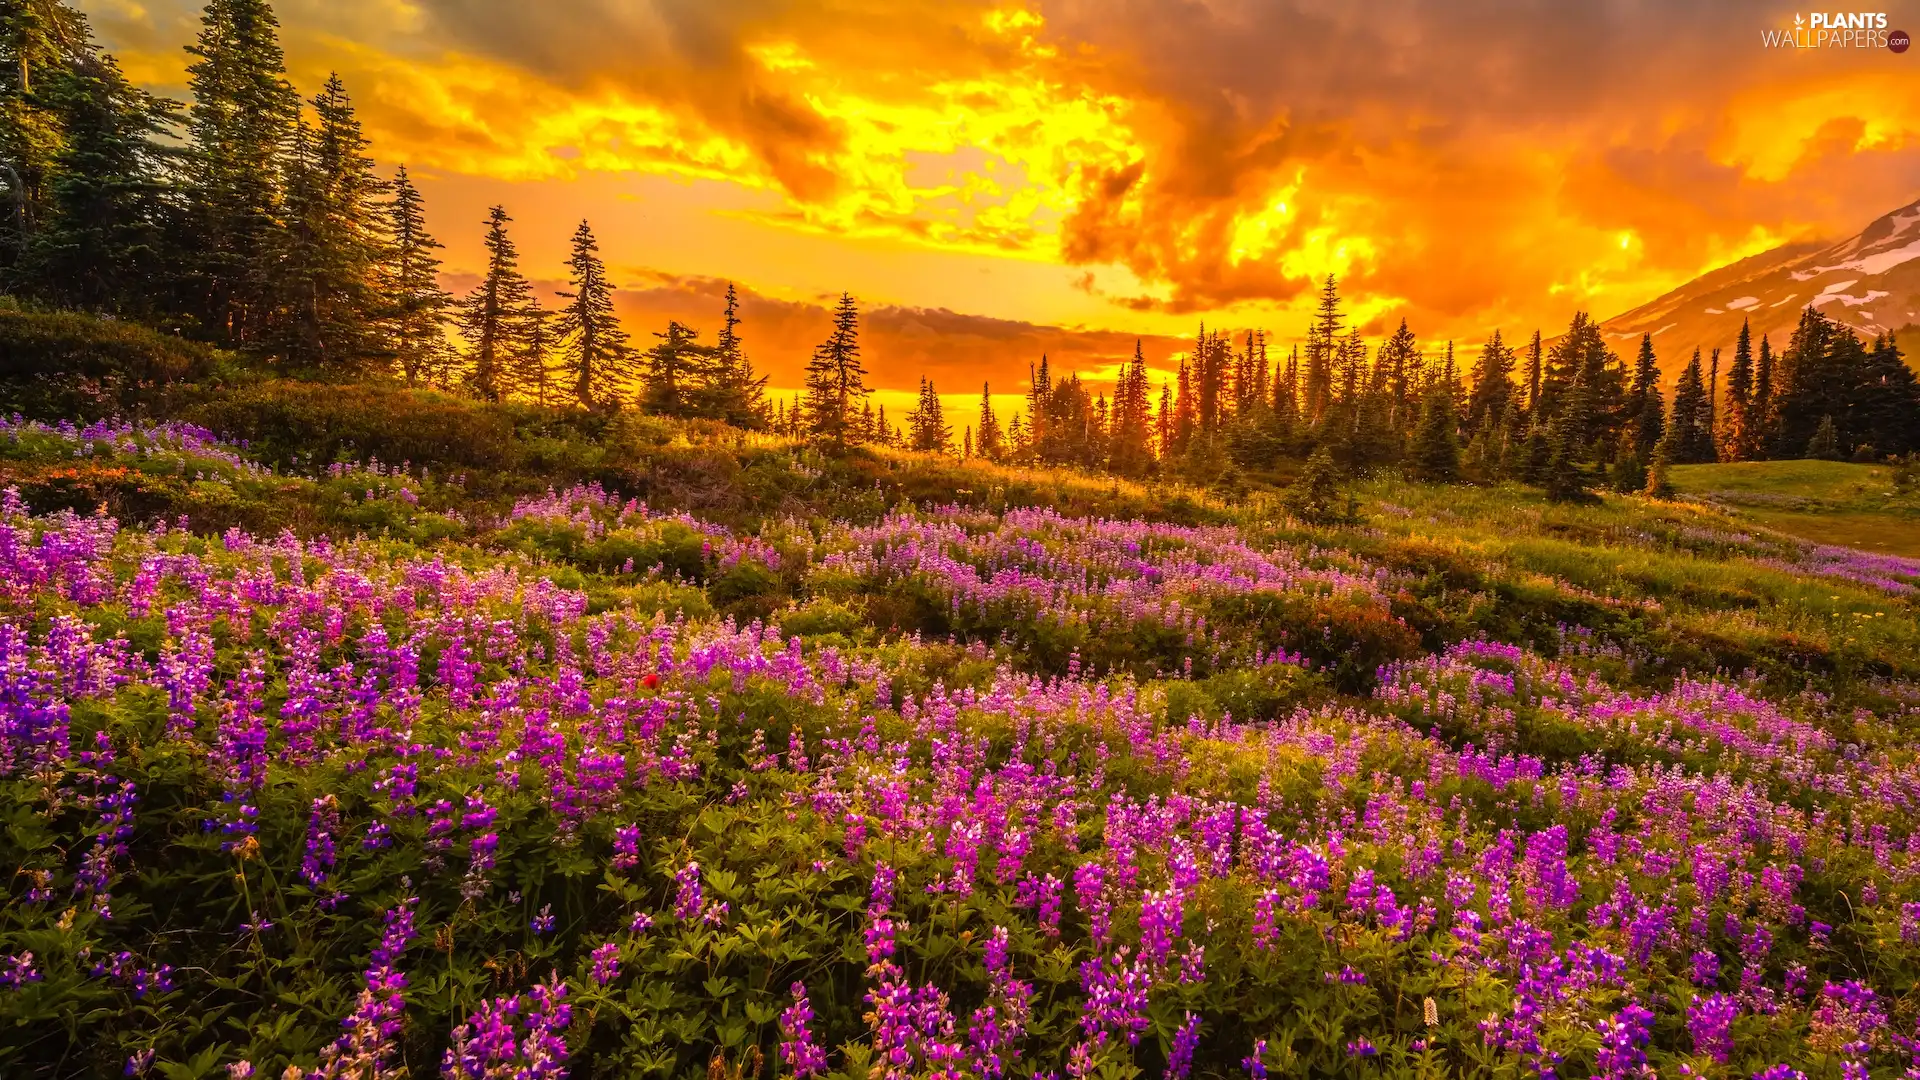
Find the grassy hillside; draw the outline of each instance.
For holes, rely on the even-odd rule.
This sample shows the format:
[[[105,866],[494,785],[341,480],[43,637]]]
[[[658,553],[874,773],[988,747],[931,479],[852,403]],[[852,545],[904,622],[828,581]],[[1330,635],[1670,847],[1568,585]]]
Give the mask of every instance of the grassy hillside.
[[[887,450],[836,453],[722,427],[492,405],[384,386],[325,387],[251,377],[170,386],[162,415],[127,421],[8,420],[0,439],[0,863],[17,868],[0,914],[0,1074],[32,1076],[790,1077],[1287,1076],[1678,1075],[1897,1074],[1920,1011],[1920,842],[1910,806],[1920,770],[1920,562],[1804,542],[1756,514],[1899,517],[1881,472],[1814,463],[1676,470],[1684,497],[1553,504],[1528,488],[1365,482],[1349,524],[1298,522],[1266,488],[1230,502],[1190,489]]]
[[[1818,543],[1836,544],[1909,557],[1920,557],[1920,486],[1899,484],[1891,467],[1806,460],[1682,466],[1673,469],[1673,484],[1678,491],[1731,509],[1740,519]]]

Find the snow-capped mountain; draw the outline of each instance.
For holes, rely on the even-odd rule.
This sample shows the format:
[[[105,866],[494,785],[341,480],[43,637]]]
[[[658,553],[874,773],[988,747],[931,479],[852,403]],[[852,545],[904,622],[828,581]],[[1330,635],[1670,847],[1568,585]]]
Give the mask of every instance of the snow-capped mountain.
[[[1694,348],[1731,350],[1743,318],[1750,321],[1755,335],[1770,334],[1776,349],[1784,346],[1803,309],[1810,304],[1867,337],[1920,324],[1920,205],[1920,200],[1877,219],[1855,236],[1831,245],[1810,244],[1790,245],[1717,269],[1655,300],[1602,323],[1617,352],[1627,356],[1642,333],[1652,333],[1664,369],[1670,374],[1682,366]]]

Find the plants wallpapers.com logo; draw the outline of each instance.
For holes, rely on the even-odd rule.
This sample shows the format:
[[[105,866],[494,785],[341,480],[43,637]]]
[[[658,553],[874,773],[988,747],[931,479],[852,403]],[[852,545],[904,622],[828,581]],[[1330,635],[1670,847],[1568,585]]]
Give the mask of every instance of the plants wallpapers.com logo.
[[[1809,49],[1845,48],[1883,48],[1895,53],[1904,53],[1911,45],[1910,35],[1902,30],[1890,29],[1886,12],[1813,12],[1793,15],[1793,26],[1762,30],[1763,45],[1768,48]]]

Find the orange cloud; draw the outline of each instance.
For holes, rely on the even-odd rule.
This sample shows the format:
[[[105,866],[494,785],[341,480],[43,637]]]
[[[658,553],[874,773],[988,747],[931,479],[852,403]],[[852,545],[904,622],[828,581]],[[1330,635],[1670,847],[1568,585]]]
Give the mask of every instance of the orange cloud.
[[[802,303],[815,292],[844,286],[896,309],[1018,311],[1025,326],[1088,324],[1183,337],[1196,319],[1297,333],[1317,277],[1340,273],[1357,324],[1373,333],[1405,316],[1425,335],[1477,340],[1488,330],[1562,326],[1575,307],[1606,315],[1635,305],[1709,268],[1786,242],[1852,230],[1920,188],[1920,85],[1908,56],[1850,50],[1808,55],[1761,48],[1761,32],[1789,17],[1734,0],[1650,7],[1500,0],[1352,5],[1326,0],[592,0],[546,6],[510,0],[289,0],[280,6],[294,78],[306,87],[338,68],[354,90],[379,153],[513,204],[515,191],[580,191],[562,217],[616,218],[602,243],[637,263],[696,278],[735,274],[747,262],[762,293]],[[192,31],[191,0],[103,0],[95,19],[142,79],[165,86]],[[945,357],[999,348],[999,370],[1023,370],[1034,343],[1018,336],[933,347],[901,329],[899,361],[941,366]],[[607,182],[639,177],[680,186],[642,214],[610,204]],[[687,215],[717,241],[702,248]]]

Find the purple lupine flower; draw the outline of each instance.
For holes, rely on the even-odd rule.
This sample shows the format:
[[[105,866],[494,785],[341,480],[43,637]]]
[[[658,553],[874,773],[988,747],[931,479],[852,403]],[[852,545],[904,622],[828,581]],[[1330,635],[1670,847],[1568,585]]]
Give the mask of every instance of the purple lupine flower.
[[[1731,1027],[1738,1014],[1738,1001],[1724,994],[1712,994],[1703,999],[1695,994],[1687,1011],[1687,1026],[1692,1039],[1695,1053],[1707,1056],[1717,1063],[1725,1064],[1733,1047]]]
[[[1256,1039],[1253,1045],[1252,1053],[1247,1057],[1242,1059],[1242,1066],[1248,1074],[1251,1080],[1267,1080],[1268,1073],[1264,1058],[1267,1048],[1267,1041],[1263,1039]]]
[[[674,874],[676,892],[674,916],[683,921],[691,920],[699,916],[704,905],[700,865],[696,862],[690,862]]]
[[[418,898],[408,897],[384,913],[382,937],[371,956],[355,1008],[341,1023],[347,1032],[323,1051],[320,1069],[306,1074],[305,1080],[339,1080],[387,1075],[404,1022],[406,977],[398,968],[399,960],[416,935],[413,907]]]
[[[1167,1080],[1186,1080],[1191,1071],[1194,1051],[1199,1042],[1200,1018],[1192,1012],[1188,1012],[1182,1025],[1176,1030],[1169,1050],[1165,1076]]]
[[[803,983],[795,982],[790,989],[794,1001],[779,1015],[778,1026],[782,1039],[778,1047],[778,1057],[792,1068],[794,1076],[802,1078],[823,1074],[826,1070],[827,1060],[825,1051],[814,1043],[809,1025],[814,1015]]]
[[[592,966],[591,979],[596,985],[604,987],[619,977],[618,945],[613,942],[606,942],[591,951]]]
[[[544,904],[540,911],[530,922],[530,927],[535,936],[543,936],[552,932],[557,918],[551,913],[551,904]]]
[[[0,956],[0,987],[15,989],[27,983],[41,981],[42,975],[34,962],[34,954],[29,950],[16,955]]]
[[[1142,895],[1142,909],[1140,917],[1142,958],[1155,966],[1165,965],[1168,961],[1173,941],[1180,935],[1183,916],[1183,898],[1177,890],[1170,889],[1163,892],[1148,891]]]
[[[640,837],[639,826],[616,826],[615,853],[612,863],[614,870],[623,872],[630,871],[637,867],[639,862],[638,848]]]
[[[1596,1064],[1596,1076],[1611,1080],[1630,1080],[1645,1075],[1647,1058],[1645,1047],[1650,1040],[1653,1013],[1636,1003],[1629,1002],[1618,1014],[1597,1024],[1600,1042]]]

